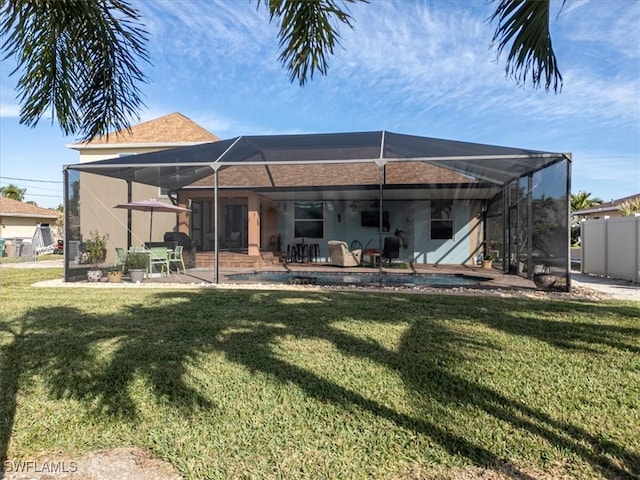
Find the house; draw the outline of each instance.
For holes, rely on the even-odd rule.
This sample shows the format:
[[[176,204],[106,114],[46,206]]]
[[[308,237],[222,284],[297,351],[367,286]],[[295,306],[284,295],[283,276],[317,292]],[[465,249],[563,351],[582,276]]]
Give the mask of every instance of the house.
[[[639,200],[640,198],[640,193],[633,195],[613,200],[582,210],[574,211],[572,215],[583,217],[586,219],[595,219],[607,217],[613,218],[621,216],[619,210],[619,206],[625,202]]]
[[[6,240],[5,250],[5,254],[9,256],[18,256],[20,252],[17,249],[18,245],[25,244],[30,244],[38,224],[54,224],[58,218],[58,212],[31,204],[5,197],[0,197],[0,237]]]
[[[113,208],[117,203],[123,203],[135,199],[157,198],[169,203],[168,191],[159,187],[137,182],[131,185],[131,191],[127,192],[127,184],[118,180],[88,173],[80,173],[76,185],[83,200],[82,215],[78,215],[77,228],[86,238],[92,230],[109,235],[109,253],[106,261],[115,262],[115,247],[130,245],[139,245],[149,240],[149,212],[132,212],[130,218],[127,211]],[[68,145],[68,147],[79,152],[79,162],[83,164],[109,159],[134,156],[157,151],[218,141],[219,138],[180,113],[175,112],[131,127],[130,129],[99,137],[89,142]],[[176,229],[176,216],[164,213],[155,213],[153,221],[152,238],[161,240],[164,232]]]
[[[328,259],[327,241],[337,239],[379,250],[385,237],[402,231],[403,247],[399,259],[416,264],[474,265],[489,250],[498,257],[496,265],[531,277],[535,261],[556,269],[568,281],[568,192],[571,158],[566,154],[478,144],[377,131],[327,134],[245,136],[222,140],[200,137],[191,145],[171,148],[157,136],[147,138],[151,145],[138,141],[122,144],[105,137],[96,144],[71,146],[81,151],[82,163],[65,167],[65,177],[70,194],[65,204],[81,219],[79,232],[70,232],[77,238],[93,225],[84,216],[99,217],[101,223],[116,214],[109,208],[117,203],[142,199],[162,189],[174,203],[189,207],[191,212],[173,217],[173,228],[189,235],[196,244],[200,266],[210,265],[221,251],[234,251],[256,259],[264,250],[282,250],[305,241],[316,246],[319,260]],[[110,157],[88,162],[90,151],[107,151]],[[118,222],[111,222],[111,228],[128,229],[124,211]],[[155,151],[131,156],[133,147]],[[154,230],[154,237],[168,230],[168,223]],[[148,224],[138,216],[131,221],[135,224]],[[74,211],[80,199],[83,207]],[[125,234],[118,234],[122,246]],[[85,176],[93,182],[89,189]]]

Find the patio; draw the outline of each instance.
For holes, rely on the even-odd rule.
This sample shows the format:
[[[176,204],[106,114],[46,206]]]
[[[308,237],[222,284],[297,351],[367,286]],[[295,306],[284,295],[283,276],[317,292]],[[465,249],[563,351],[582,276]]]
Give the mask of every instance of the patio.
[[[397,134],[385,131],[308,135],[247,136],[192,146],[65,166],[66,214],[69,219],[66,245],[81,244],[83,235],[99,224],[78,208],[83,197],[85,206],[94,204],[93,218],[116,217],[96,194],[103,183],[111,186],[102,193],[113,203],[116,190],[127,196],[119,200],[131,202],[138,184],[151,185],[166,190],[172,204],[190,209],[176,216],[175,231],[193,238],[195,266],[210,268],[214,284],[224,280],[226,254],[244,255],[247,267],[263,268],[258,260],[266,253],[287,257],[295,245],[314,244],[313,258],[321,263],[328,261],[328,241],[339,240],[380,251],[389,236],[403,236],[399,259],[419,269],[436,265],[473,267],[490,258],[498,269],[531,280],[542,273],[555,276],[557,289],[570,290],[568,231],[571,159],[568,154],[486,145]],[[113,235],[119,235],[120,246],[134,244],[131,212],[126,219],[111,223]],[[65,280],[73,279],[73,255],[66,255]],[[127,232],[125,239],[116,229]]]
[[[322,281],[304,282],[308,278],[323,278],[323,274],[338,275],[355,278],[359,275],[378,276],[378,268],[364,267],[355,267],[343,268],[318,263],[316,264],[282,264],[261,268],[247,268],[239,267],[221,268],[219,283],[231,288],[235,286],[248,287],[257,287],[269,289],[295,288],[299,286],[306,288],[352,289],[358,286],[358,282],[352,283],[324,285]],[[376,291],[394,290],[419,291],[454,289],[461,293],[481,290],[487,293],[503,291],[520,291],[535,292],[536,289],[532,281],[494,269],[450,265],[440,266],[431,265],[427,266],[420,265],[403,268],[383,268],[383,276],[390,274],[410,276],[414,274],[448,276],[461,276],[478,279],[475,284],[461,285],[422,285],[408,286],[388,285],[383,282],[382,289],[377,285],[360,285],[360,287]],[[169,276],[154,275],[144,280],[143,284],[147,286],[174,286],[187,285],[214,286],[213,270],[206,268],[187,269],[186,273],[171,272]],[[239,280],[237,276],[249,276],[255,273],[291,274],[291,281],[260,281],[249,278]],[[128,283],[128,278],[123,281]]]

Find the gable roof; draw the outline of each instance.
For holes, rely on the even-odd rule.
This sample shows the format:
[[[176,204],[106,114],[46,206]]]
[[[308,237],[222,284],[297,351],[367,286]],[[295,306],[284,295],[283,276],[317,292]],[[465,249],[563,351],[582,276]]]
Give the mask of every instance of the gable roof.
[[[56,211],[21,202],[7,197],[0,197],[0,216],[17,217],[44,218],[57,218],[58,214]]]
[[[612,200],[609,202],[602,203],[589,208],[572,212],[573,215],[584,215],[594,213],[604,213],[608,212],[617,211],[621,204],[627,201],[632,201],[636,199],[640,199],[640,193],[637,194]]]
[[[221,139],[179,112],[174,113],[132,126],[129,130],[124,129],[114,133],[100,136],[88,142],[71,145],[74,149],[97,147],[121,146],[123,144],[176,144],[185,143],[189,144],[207,142],[213,142]]]

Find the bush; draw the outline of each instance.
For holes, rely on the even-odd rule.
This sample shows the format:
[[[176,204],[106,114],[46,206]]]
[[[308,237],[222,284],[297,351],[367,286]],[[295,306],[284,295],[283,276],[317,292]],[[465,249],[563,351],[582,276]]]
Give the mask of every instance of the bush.
[[[145,253],[135,252],[127,255],[125,263],[125,268],[127,271],[132,270],[146,269],[149,261],[149,256]]]
[[[95,267],[98,268],[100,263],[102,263],[106,259],[108,234],[102,235],[97,231],[90,231],[90,238],[84,242],[85,252],[88,254],[87,261]]]

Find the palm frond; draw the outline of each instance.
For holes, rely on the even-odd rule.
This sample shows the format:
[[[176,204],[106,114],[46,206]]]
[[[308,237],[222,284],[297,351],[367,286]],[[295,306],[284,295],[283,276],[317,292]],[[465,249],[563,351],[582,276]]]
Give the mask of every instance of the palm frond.
[[[341,7],[333,0],[265,0],[270,13],[271,21],[275,18],[280,19],[279,44],[282,49],[279,59],[289,72],[290,81],[298,80],[300,85],[304,85],[308,79],[312,80],[315,70],[326,76],[328,68],[328,56],[334,54],[334,49],[339,43],[340,36],[338,27],[341,23],[353,29],[353,20],[345,6]],[[348,4],[358,1],[366,2],[368,0],[347,0]]]
[[[494,0],[499,2],[498,6],[489,21],[498,21],[493,37],[493,41],[499,55],[510,45],[507,57],[506,74],[520,83],[525,84],[529,81],[537,88],[543,85],[546,91],[552,90],[557,93],[562,90],[562,78],[553,48],[549,28],[550,0]]]
[[[52,119],[56,119],[66,135],[81,134],[85,141],[113,130],[129,129],[131,119],[139,119],[138,109],[144,105],[138,84],[147,81],[139,62],[149,62],[146,47],[147,33],[142,26],[138,13],[126,0],[42,0],[37,2],[26,0],[5,0],[0,7],[0,34],[4,39],[1,48],[5,59],[14,56],[18,65],[12,74],[20,72],[17,86],[21,123],[34,127],[47,111],[51,111]]]

